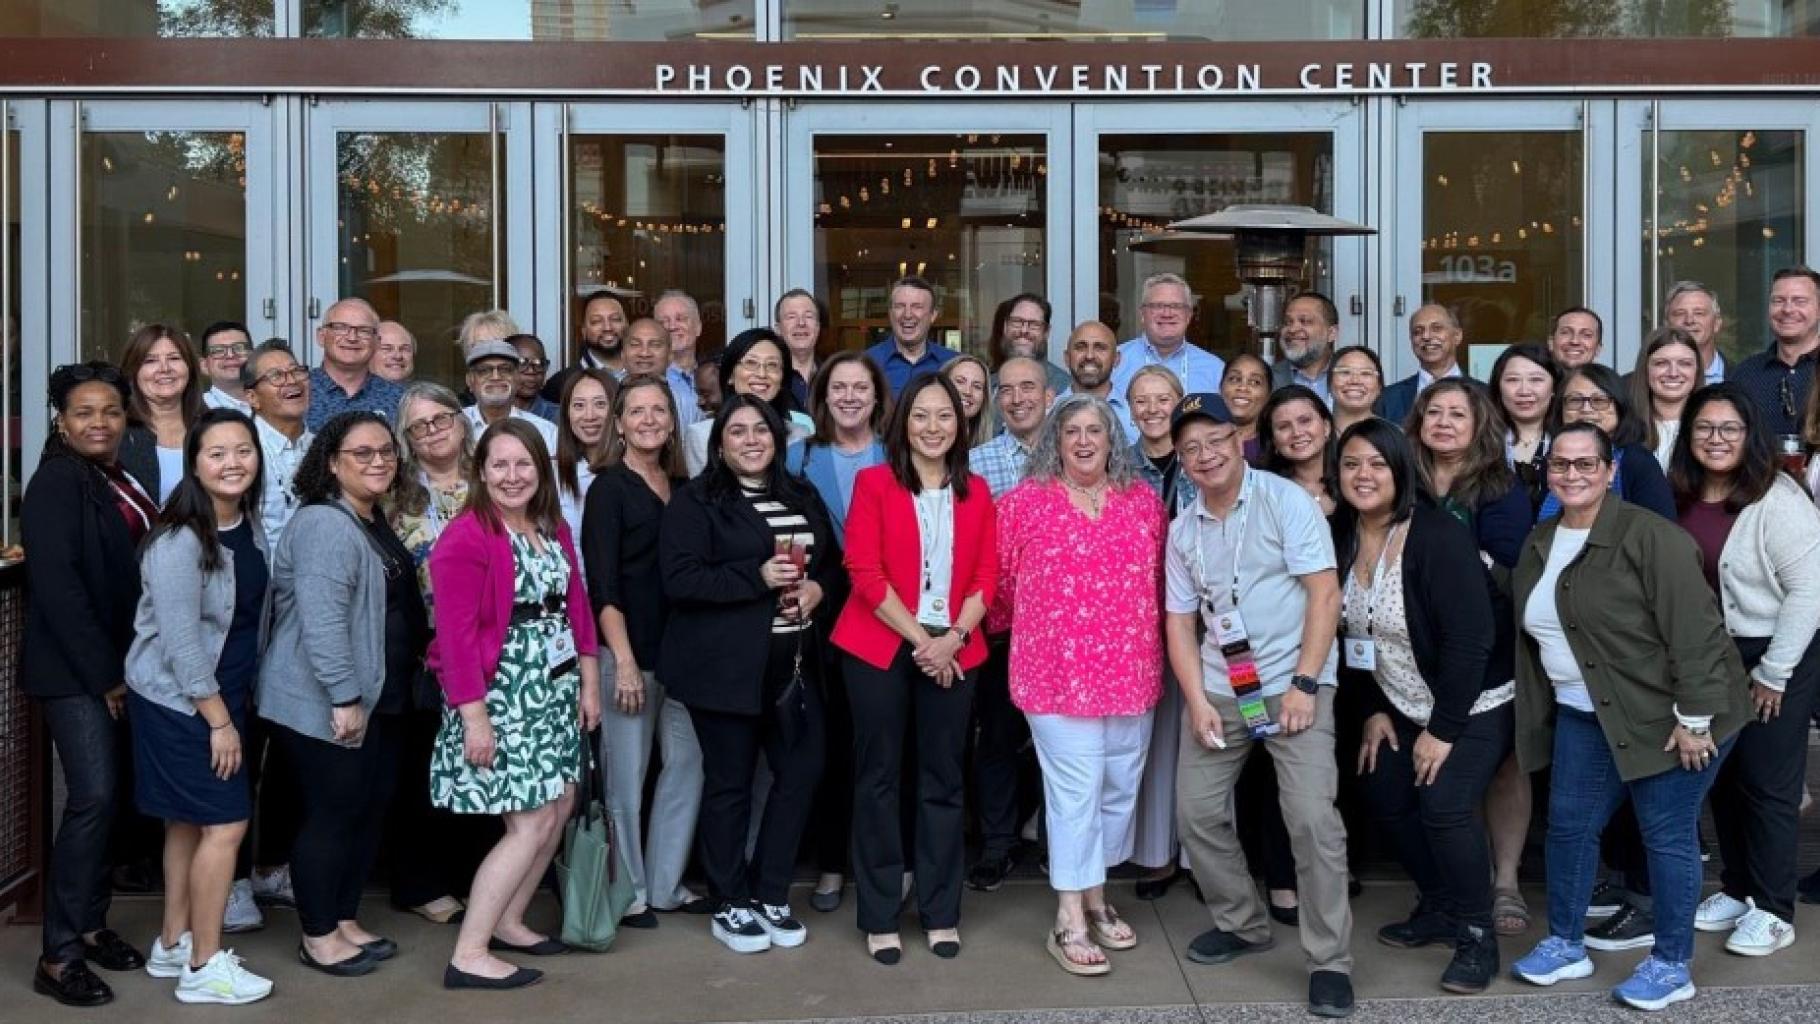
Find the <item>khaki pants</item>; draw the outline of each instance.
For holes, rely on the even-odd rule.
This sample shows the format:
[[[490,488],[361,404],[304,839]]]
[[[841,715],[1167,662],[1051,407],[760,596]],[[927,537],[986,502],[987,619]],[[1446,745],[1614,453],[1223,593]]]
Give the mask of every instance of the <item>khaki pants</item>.
[[[1276,770],[1282,810],[1295,859],[1300,912],[1300,934],[1310,969],[1351,973],[1351,917],[1345,829],[1335,805],[1338,772],[1334,752],[1333,687],[1320,687],[1314,726],[1294,736],[1276,735],[1266,739]],[[1180,841],[1208,906],[1215,927],[1249,942],[1263,942],[1272,936],[1265,905],[1252,878],[1235,829],[1233,790],[1253,746],[1234,698],[1218,697],[1213,700],[1221,715],[1226,750],[1206,748],[1185,727],[1181,734],[1176,789]],[[1273,697],[1266,701],[1272,719],[1280,720],[1281,698]]]

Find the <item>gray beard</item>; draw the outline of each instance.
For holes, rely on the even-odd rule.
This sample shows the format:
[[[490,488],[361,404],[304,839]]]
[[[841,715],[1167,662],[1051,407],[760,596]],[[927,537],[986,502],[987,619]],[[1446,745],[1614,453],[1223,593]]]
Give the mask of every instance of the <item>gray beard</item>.
[[[1326,355],[1326,346],[1320,345],[1310,345],[1300,356],[1292,355],[1285,350],[1285,358],[1292,366],[1299,370],[1304,369],[1321,361]]]

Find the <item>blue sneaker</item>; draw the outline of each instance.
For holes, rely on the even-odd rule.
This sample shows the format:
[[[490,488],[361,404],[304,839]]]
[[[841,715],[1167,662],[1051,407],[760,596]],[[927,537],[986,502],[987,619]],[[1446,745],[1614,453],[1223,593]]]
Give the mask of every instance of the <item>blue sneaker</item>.
[[[1686,963],[1672,963],[1659,959],[1653,954],[1644,959],[1630,978],[1615,988],[1612,993],[1618,1001],[1641,1010],[1656,1011],[1693,998],[1696,992]]]
[[[1560,981],[1586,978],[1593,974],[1594,966],[1582,945],[1551,935],[1545,939],[1528,954],[1513,963],[1512,972],[1517,979],[1541,986],[1551,986]]]

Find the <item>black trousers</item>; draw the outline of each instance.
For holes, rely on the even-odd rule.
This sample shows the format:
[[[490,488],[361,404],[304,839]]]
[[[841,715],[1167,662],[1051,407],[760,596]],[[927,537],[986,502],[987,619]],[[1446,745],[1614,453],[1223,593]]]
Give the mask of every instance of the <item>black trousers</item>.
[[[1767,722],[1753,720],[1742,729],[1711,790],[1711,804],[1723,868],[1721,877],[1724,891],[1740,900],[1753,899],[1757,907],[1792,923],[1796,901],[1799,807],[1807,765],[1809,720],[1815,712],[1820,686],[1820,638],[1808,645],[1786,688],[1779,715]],[[1736,643],[1747,669],[1757,665],[1767,648],[1768,639],[1736,638]]]
[[[1011,702],[1008,677],[1009,635],[988,637],[988,658],[979,668],[974,715],[976,726],[972,756],[974,792],[982,860],[1008,856],[1017,844],[1019,826],[1026,813],[1020,797],[1024,791],[1025,762],[1033,756],[1025,751],[1030,738],[1028,720]]]
[[[808,657],[804,662],[807,678],[800,712],[778,708],[776,701],[791,678],[796,637],[774,636],[765,671],[764,710],[756,716],[689,708],[703,757],[703,789],[697,839],[699,855],[715,906],[755,901],[775,905],[787,904],[799,844],[812,808],[824,761],[824,713]],[[762,751],[773,778],[750,859],[747,855],[747,839],[752,811],[752,777]]]
[[[297,773],[288,761],[285,748],[273,740],[274,724],[253,714],[249,719],[244,746],[248,777],[255,807],[251,836],[238,849],[235,878],[248,879],[254,867],[276,867],[289,863],[300,814]]]
[[[42,955],[47,963],[67,963],[84,957],[83,933],[104,929],[111,902],[109,874],[109,843],[118,803],[121,767],[115,737],[121,727],[108,713],[104,699],[85,695],[45,699],[40,702],[49,737],[63,769],[67,793],[62,819],[51,848],[44,900]]]
[[[306,937],[321,937],[335,930],[339,921],[357,918],[360,898],[376,857],[384,818],[396,781],[400,724],[398,715],[371,715],[362,745],[354,749],[310,737],[273,722],[274,737],[284,748],[300,779],[301,814],[291,859],[291,874],[301,928]]]
[[[460,815],[432,806],[430,799],[429,767],[442,716],[440,710],[412,709],[398,714],[399,738],[395,788],[381,833],[389,870],[391,903],[400,908],[413,908],[466,891],[478,862],[473,856],[474,834],[482,831],[497,837],[499,820],[491,815]]]
[[[964,862],[964,755],[976,678],[973,674],[944,689],[915,666],[908,644],[903,644],[884,671],[849,655],[843,663],[854,717],[855,789],[853,823],[853,854],[860,930],[870,934],[897,932],[903,872],[913,863],[919,915],[925,930],[951,928],[958,924]],[[906,856],[899,816],[903,757],[912,716],[917,764],[914,857]]]
[[[1364,790],[1376,824],[1416,886],[1424,907],[1447,914],[1463,923],[1489,929],[1492,925],[1491,861],[1486,827],[1479,814],[1487,789],[1512,747],[1514,728],[1514,703],[1508,702],[1501,707],[1471,716],[1432,785],[1416,787],[1413,751],[1422,727],[1397,713],[1391,715],[1399,750],[1382,743],[1378,749],[1375,770],[1363,776]]]
[[[846,874],[848,869],[853,805],[852,713],[839,660],[830,658],[821,661],[824,722],[824,765],[814,802],[808,838],[811,854],[820,872]]]

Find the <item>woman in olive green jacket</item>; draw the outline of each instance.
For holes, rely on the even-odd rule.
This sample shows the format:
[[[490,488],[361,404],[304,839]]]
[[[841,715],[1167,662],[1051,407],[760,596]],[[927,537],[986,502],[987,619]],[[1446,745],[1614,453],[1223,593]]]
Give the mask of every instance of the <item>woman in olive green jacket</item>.
[[[1512,967],[1517,977],[1542,985],[1589,976],[1594,969],[1582,943],[1582,923],[1597,870],[1600,830],[1627,795],[1636,809],[1654,885],[1655,937],[1653,952],[1613,994],[1628,1005],[1653,1011],[1695,995],[1689,974],[1694,916],[1702,879],[1696,831],[1699,809],[1737,732],[1750,715],[1746,675],[1702,570],[1697,546],[1679,526],[1608,492],[1614,470],[1610,438],[1595,426],[1582,423],[1566,427],[1555,436],[1546,464],[1548,485],[1562,505],[1562,515],[1539,525],[1525,543],[1512,580],[1521,636],[1517,652],[1517,753],[1526,772],[1553,766],[1547,841],[1549,937]]]

